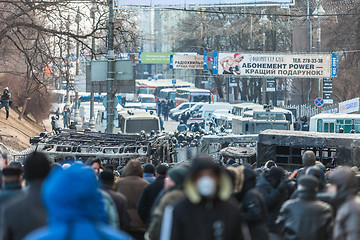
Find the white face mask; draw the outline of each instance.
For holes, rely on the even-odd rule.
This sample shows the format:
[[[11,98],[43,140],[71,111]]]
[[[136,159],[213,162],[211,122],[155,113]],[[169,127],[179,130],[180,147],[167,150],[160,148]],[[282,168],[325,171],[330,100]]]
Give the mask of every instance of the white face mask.
[[[214,179],[208,176],[204,176],[198,180],[196,184],[197,188],[198,191],[201,196],[207,197],[212,196],[215,194],[216,190],[216,183]]]

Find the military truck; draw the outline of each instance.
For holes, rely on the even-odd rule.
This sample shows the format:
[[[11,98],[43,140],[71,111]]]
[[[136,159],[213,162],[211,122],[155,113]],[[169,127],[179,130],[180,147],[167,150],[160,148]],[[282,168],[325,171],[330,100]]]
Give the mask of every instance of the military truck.
[[[243,116],[239,116],[233,117],[232,122],[232,134],[258,134],[265,130],[270,129],[287,130],[291,130],[291,122],[287,120],[286,116],[284,111],[275,110],[269,106],[264,106],[264,110],[256,109],[251,111],[247,111]]]

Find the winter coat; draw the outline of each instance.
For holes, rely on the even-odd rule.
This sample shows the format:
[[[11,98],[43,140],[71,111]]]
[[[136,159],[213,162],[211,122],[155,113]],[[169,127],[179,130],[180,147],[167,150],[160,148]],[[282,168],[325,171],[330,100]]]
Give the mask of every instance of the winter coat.
[[[126,231],[132,232],[134,231],[145,232],[145,225],[140,218],[137,211],[137,204],[143,190],[149,183],[142,178],[143,172],[140,162],[136,160],[131,160],[125,167],[121,178],[116,182],[115,186],[115,190],[121,193],[127,198],[128,208],[127,210],[130,217],[130,223]]]
[[[21,193],[21,185],[18,183],[6,183],[2,188],[1,192],[0,193],[0,205],[1,207],[4,203],[17,196]]]
[[[235,187],[235,191],[239,191],[234,194],[235,198],[239,201],[243,218],[247,223],[249,228],[250,234],[252,239],[267,240],[269,239],[269,234],[268,229],[266,225],[267,212],[267,208],[263,197],[261,193],[255,188],[256,184],[256,177],[255,172],[251,169],[240,166],[235,168],[230,168],[235,170],[237,174],[235,175],[237,178],[243,178],[242,188],[238,187],[240,186]]]
[[[107,225],[102,222],[102,217],[105,211],[103,202],[98,188],[97,181],[92,169],[80,164],[76,164],[65,170],[56,169],[49,176],[43,186],[43,199],[49,216],[48,221],[49,226],[35,231],[25,238],[25,240],[60,240],[69,239],[86,240],[101,240],[105,239],[112,240],[127,240],[132,238],[126,234],[116,230]]]
[[[1,95],[1,101],[9,101],[11,97],[11,93],[5,92]]]
[[[130,218],[127,211],[127,201],[126,197],[122,194],[113,190],[111,186],[105,186],[104,184],[103,188],[106,193],[111,197],[116,207],[117,212],[118,216],[119,224],[118,228],[123,230],[127,228],[130,222]]]
[[[268,210],[267,225],[268,228],[270,232],[275,231],[276,228],[275,223],[281,207],[284,202],[288,199],[288,195],[286,190],[283,190],[279,188],[273,188],[264,175],[260,175],[258,179],[258,181],[256,185],[257,190],[261,193],[265,201]]]
[[[160,239],[160,233],[162,224],[162,220],[165,209],[167,206],[172,205],[177,201],[185,196],[183,191],[181,190],[172,190],[174,191],[169,191],[164,194],[159,203],[155,208],[151,216],[151,220],[150,225],[146,233],[145,238],[147,240],[155,240]]]
[[[357,186],[358,184],[355,176],[351,169],[346,167],[342,167],[330,175],[329,181],[332,183],[337,185],[337,193],[335,199],[336,204],[339,208],[337,212],[335,222],[333,234],[333,240],[356,240],[360,239],[360,233],[359,229],[360,223],[360,198],[357,194]]]
[[[165,177],[163,176],[159,176],[156,180],[147,186],[145,188],[143,191],[137,204],[137,210],[139,215],[141,219],[148,227],[149,223],[150,217],[152,207],[154,202],[164,186],[164,181]]]
[[[24,193],[16,197],[9,202],[5,203],[2,210],[1,223],[1,234],[0,239],[5,240],[21,240],[28,234],[34,230],[41,227],[45,226],[47,222],[47,215],[41,196],[41,189],[42,181],[34,181],[30,183],[28,188],[24,190]]]
[[[332,207],[326,203],[315,199],[315,195],[312,199],[303,198],[300,192],[297,199],[288,200],[281,208],[277,223],[279,230],[286,240],[331,240],[333,223],[333,214]]]
[[[162,225],[161,234],[164,239],[179,240],[227,240],[232,240],[243,239],[242,234],[242,221],[240,211],[237,207],[236,202],[229,200],[233,188],[230,176],[223,170],[216,167],[219,171],[218,176],[218,190],[215,196],[209,199],[204,198],[199,194],[193,181],[194,174],[203,169],[215,169],[215,166],[205,165],[205,162],[196,164],[196,160],[193,160],[192,167],[187,179],[184,184],[184,190],[186,197],[180,200],[173,206],[168,206],[165,210]]]

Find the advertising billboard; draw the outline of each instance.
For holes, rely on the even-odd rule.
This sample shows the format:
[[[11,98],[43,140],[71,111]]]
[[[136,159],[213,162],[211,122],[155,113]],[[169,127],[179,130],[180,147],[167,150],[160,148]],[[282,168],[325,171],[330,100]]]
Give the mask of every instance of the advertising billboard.
[[[358,112],[359,110],[359,98],[354,98],[356,99],[353,99],[342,102],[339,103],[339,113],[349,113]]]
[[[170,62],[170,68],[175,69],[204,69],[204,56],[202,55],[171,55]]]
[[[294,4],[295,0],[175,0],[171,1],[167,0],[115,0],[115,8],[134,7],[185,7],[183,6],[191,7],[211,7],[218,6],[216,7],[229,6],[240,6],[249,5],[254,6],[273,5],[271,6],[277,5],[281,5]]]
[[[237,75],[247,77],[275,77],[308,78],[329,78],[332,74],[332,54],[284,54],[278,53],[274,54],[260,53],[243,53],[239,52],[237,53],[218,53],[218,59],[216,72],[220,75],[230,74],[233,75]]]
[[[170,64],[170,56],[174,53],[170,53],[152,52],[142,52],[140,53],[139,54],[139,63],[146,64]]]

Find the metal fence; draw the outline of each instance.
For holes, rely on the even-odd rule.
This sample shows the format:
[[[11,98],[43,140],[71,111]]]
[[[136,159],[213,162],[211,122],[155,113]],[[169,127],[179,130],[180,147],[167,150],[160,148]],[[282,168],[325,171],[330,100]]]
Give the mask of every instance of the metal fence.
[[[296,109],[296,119],[300,119],[300,117],[305,116],[309,119],[311,117],[320,113],[337,113],[338,111],[338,104],[329,105],[324,107],[320,108],[313,106],[304,104],[302,105],[290,105],[284,106],[284,108],[291,109]]]

